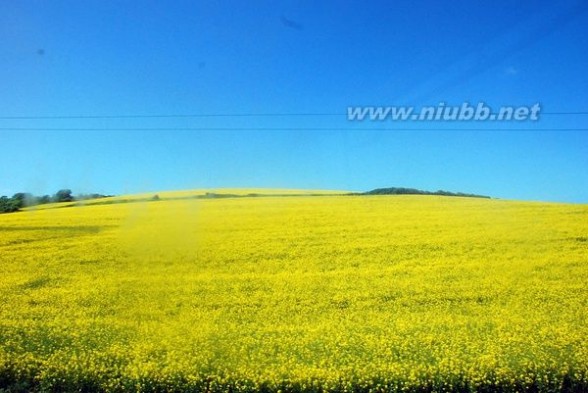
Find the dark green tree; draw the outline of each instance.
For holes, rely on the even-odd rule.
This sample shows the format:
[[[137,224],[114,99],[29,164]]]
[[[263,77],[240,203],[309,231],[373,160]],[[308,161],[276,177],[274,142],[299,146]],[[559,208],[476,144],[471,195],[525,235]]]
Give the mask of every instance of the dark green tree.
[[[47,204],[51,202],[51,197],[48,195],[44,195],[40,197],[39,197],[37,201],[39,205],[40,204]]]
[[[74,200],[73,196],[72,195],[72,191],[69,189],[63,189],[61,190],[60,190],[56,193],[54,198],[55,202],[70,202]]]
[[[3,197],[0,197],[0,213],[5,213],[14,212],[19,210],[18,204],[19,203],[12,198],[9,198],[5,196],[1,196]]]
[[[17,204],[18,208],[22,208],[27,206],[31,206],[35,204],[36,204],[35,198],[32,194],[28,193],[20,192],[13,195],[12,200]]]

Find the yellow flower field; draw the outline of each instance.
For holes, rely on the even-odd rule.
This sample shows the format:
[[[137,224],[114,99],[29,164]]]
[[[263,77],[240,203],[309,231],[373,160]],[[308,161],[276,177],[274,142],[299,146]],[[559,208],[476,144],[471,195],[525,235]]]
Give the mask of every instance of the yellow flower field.
[[[585,392],[588,388],[588,206],[433,196],[343,196],[345,195],[171,200],[37,210],[0,215],[0,391],[341,391],[494,391]]]

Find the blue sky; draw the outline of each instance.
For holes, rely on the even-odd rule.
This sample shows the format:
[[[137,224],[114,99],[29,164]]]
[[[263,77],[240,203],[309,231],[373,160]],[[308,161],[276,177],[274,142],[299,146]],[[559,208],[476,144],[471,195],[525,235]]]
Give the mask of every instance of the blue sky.
[[[365,190],[379,187],[398,186],[479,193],[502,198],[588,203],[588,115],[555,113],[588,112],[588,4],[582,1],[443,2],[429,1],[316,2],[310,1],[201,2],[187,1],[30,1],[0,2],[0,196],[22,191],[49,195],[66,186],[74,191],[116,194],[175,189],[231,187],[263,187]],[[493,107],[541,103],[542,114],[538,122],[351,122],[346,119],[347,106],[432,105],[482,101]],[[285,116],[230,116],[237,114],[281,114]],[[173,115],[212,115],[221,116],[169,117]],[[292,114],[325,114],[321,116],[296,116]]]

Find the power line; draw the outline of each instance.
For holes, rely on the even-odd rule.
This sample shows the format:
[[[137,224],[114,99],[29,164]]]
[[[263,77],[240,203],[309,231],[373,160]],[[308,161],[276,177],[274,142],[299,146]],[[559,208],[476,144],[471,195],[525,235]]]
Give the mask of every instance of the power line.
[[[588,112],[548,112],[544,113],[540,113],[541,116],[546,115],[588,115]]]
[[[65,128],[45,127],[1,127],[0,131],[588,131],[588,128],[555,128],[551,127],[537,128],[414,128],[400,127],[396,128],[392,127],[134,127],[130,128],[112,127],[82,127],[78,128],[74,127]]]
[[[348,113],[210,113],[208,114],[166,114],[144,115],[137,114],[117,115],[61,115],[39,116],[0,116],[0,120],[61,120],[100,119],[129,119],[180,118],[244,118],[267,117],[347,117]],[[588,111],[572,111],[570,112],[548,112],[540,113],[541,116],[579,116],[588,115]]]
[[[242,113],[217,113],[215,114],[169,114],[147,115],[75,115],[53,116],[0,116],[0,120],[48,120],[79,119],[124,119],[175,118],[207,118],[218,117],[222,118],[233,117],[311,117],[346,116],[346,113],[248,113],[250,114]]]

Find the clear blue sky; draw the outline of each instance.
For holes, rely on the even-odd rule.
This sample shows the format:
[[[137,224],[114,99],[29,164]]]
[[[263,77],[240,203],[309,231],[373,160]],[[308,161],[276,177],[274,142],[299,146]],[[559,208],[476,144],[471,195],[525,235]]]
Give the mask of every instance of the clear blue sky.
[[[379,187],[397,186],[478,193],[503,198],[588,203],[588,115],[552,113],[588,111],[588,4],[584,1],[439,2],[435,1],[324,1],[216,1],[25,1],[0,1],[0,196],[22,191],[51,195],[64,186],[74,191],[116,194],[175,189],[231,187],[262,187],[367,190]],[[539,122],[352,122],[345,120],[348,105],[459,105],[465,101],[493,106],[541,104],[542,114]],[[123,117],[130,115],[170,115],[299,114],[341,114],[334,116]],[[74,116],[124,116],[111,118],[78,118]]]

